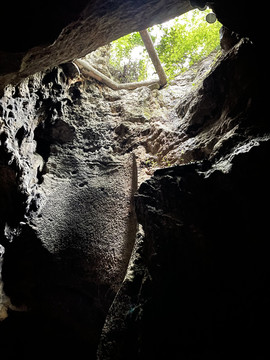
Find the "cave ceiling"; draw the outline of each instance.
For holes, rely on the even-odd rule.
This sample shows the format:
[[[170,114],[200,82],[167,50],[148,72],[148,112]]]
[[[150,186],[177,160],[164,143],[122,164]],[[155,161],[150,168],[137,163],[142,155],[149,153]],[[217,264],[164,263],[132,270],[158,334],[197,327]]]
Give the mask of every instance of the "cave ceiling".
[[[50,0],[45,2],[5,2],[4,10],[2,6],[2,14],[6,14],[0,22],[1,35],[0,56],[0,89],[10,83],[16,84],[22,79],[34,73],[70,60],[81,57],[103,45],[128,33],[146,28],[155,24],[163,22],[188,11],[194,6],[202,6],[207,2],[203,0],[109,0],[80,0],[76,1],[66,0],[60,0],[54,1]],[[256,38],[262,33],[262,22],[258,16],[254,16],[252,6],[247,6],[243,0],[234,1],[216,0],[207,3],[216,13],[219,20],[229,28],[245,36]]]

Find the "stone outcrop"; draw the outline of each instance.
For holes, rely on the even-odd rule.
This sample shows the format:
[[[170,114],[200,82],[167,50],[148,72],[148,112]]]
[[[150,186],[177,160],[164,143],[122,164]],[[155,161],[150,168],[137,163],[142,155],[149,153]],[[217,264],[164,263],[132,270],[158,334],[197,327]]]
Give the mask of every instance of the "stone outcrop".
[[[252,66],[259,60],[253,44],[244,39],[223,55],[213,54],[161,90],[143,88],[132,91],[123,90],[116,92],[94,81],[78,79],[71,64],[38,73],[15,86],[8,86],[1,101],[2,126],[1,131],[1,218],[3,254],[1,293],[2,317],[9,316],[1,323],[0,332],[8,353],[12,341],[23,343],[22,351],[33,357],[37,348],[48,342],[45,358],[53,349],[57,353],[82,354],[86,350],[94,359],[97,346],[99,359],[142,359],[160,354],[191,356],[210,354],[213,358],[229,354],[220,352],[225,332],[231,332],[230,342],[235,345],[237,333],[232,331],[224,309],[235,301],[239,308],[228,310],[230,320],[243,334],[239,347],[250,332],[258,344],[251,327],[260,325],[256,308],[265,292],[259,293],[259,287],[265,288],[268,271],[266,259],[267,244],[263,242],[266,220],[261,201],[269,196],[267,189],[268,176],[265,167],[269,144],[269,125],[263,116],[265,104],[259,68]],[[136,198],[137,219],[143,226],[135,239],[137,227],[134,211],[133,197],[138,181],[141,185]],[[24,337],[18,329],[26,324],[30,337]],[[250,306],[247,299],[251,292],[253,297]],[[63,344],[71,341],[69,349]],[[250,269],[248,258],[254,265]],[[251,319],[255,312],[256,321]]]
[[[269,125],[265,117],[265,101],[259,67],[254,66],[257,54],[253,45],[244,41],[238,44],[218,62],[200,84],[198,88],[181,101],[177,107],[180,143],[184,147],[183,161],[201,160],[156,171],[153,177],[141,184],[135,199],[138,222],[143,225],[143,232],[138,236],[126,277],[111,307],[103,329],[98,352],[98,359],[141,359],[156,358],[227,359],[233,353],[241,357],[264,357],[270,355],[266,339],[269,333],[265,326],[269,320],[269,296],[268,285],[270,270],[268,259],[269,245],[266,239],[268,230],[267,211],[264,205],[269,202],[269,178],[267,165],[270,147]]]
[[[192,87],[192,81],[196,76],[193,70],[176,80],[174,85],[159,92],[145,87],[134,91],[113,91],[93,81],[76,80],[76,72],[71,64],[66,64],[61,67],[38,73],[15,86],[8,86],[1,101],[2,126],[1,131],[1,220],[3,252],[4,261],[2,271],[1,295],[2,317],[9,315],[2,325],[3,338],[8,348],[10,333],[8,329],[28,321],[31,343],[22,337],[24,351],[35,354],[31,344],[34,336],[31,327],[38,327],[38,321],[44,324],[43,335],[50,343],[47,353],[54,347],[56,352],[64,352],[62,341],[74,338],[68,352],[76,352],[79,345],[81,349],[89,348],[93,353],[99,340],[99,335],[109,307],[124,278],[135,239],[137,225],[134,212],[133,195],[137,188],[137,176],[140,183],[151,175],[155,167],[162,166],[155,157],[164,157],[168,150],[164,140],[168,136],[168,144],[175,150],[178,133],[175,128],[177,113],[175,107],[178,97]],[[208,72],[213,59],[209,58],[200,67],[200,74]],[[43,346],[42,340],[35,338],[37,346]],[[51,323],[56,324],[56,331],[51,330]],[[22,335],[18,332],[15,336],[17,342]],[[88,315],[81,321],[84,313]],[[60,331],[61,335],[56,347]]]
[[[269,280],[269,264],[268,259],[269,245],[265,237],[268,230],[267,213],[261,206],[262,200],[268,202],[269,198],[268,184],[269,180],[265,167],[269,152],[269,137],[260,143],[248,144],[241,154],[236,153],[226,160],[232,166],[229,173],[207,168],[202,164],[185,165],[157,171],[153,178],[142,184],[136,197],[136,204],[138,220],[143,226],[145,232],[144,241],[139,243],[131,273],[126,279],[114,302],[105,325],[99,351],[100,359],[137,359],[158,358],[227,359],[232,352],[241,356],[264,356],[269,353],[266,337],[268,332],[265,328],[269,320],[269,293],[267,284]]]

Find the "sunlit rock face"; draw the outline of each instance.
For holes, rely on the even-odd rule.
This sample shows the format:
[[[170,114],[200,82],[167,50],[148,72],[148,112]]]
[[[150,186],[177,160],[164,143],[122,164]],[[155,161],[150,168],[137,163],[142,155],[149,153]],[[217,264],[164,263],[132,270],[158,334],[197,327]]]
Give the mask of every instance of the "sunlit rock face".
[[[267,163],[270,149],[269,124],[266,118],[266,106],[261,70],[254,64],[258,61],[256,47],[244,41],[236,45],[217,63],[195,91],[180,100],[176,108],[178,115],[178,134],[187,164],[156,171],[152,177],[141,185],[135,197],[136,210],[138,222],[143,225],[143,232],[138,235],[128,272],[109,312],[104,326],[98,351],[98,359],[115,359],[122,358],[140,359],[155,358],[226,359],[233,352],[244,356],[269,356],[267,337],[270,331],[264,329],[269,320],[269,309],[270,295],[268,289],[270,270],[267,255],[269,251],[267,211],[264,206],[270,199]]]
[[[31,328],[37,322],[44,322],[44,340],[36,338],[36,344],[31,351],[32,341],[25,340],[24,349],[32,354],[37,346],[45,346],[46,339],[51,339],[52,344],[47,347],[46,354],[53,350],[66,352],[61,341],[73,340],[68,351],[74,352],[78,346],[92,353],[97,345],[98,337],[108,308],[124,277],[135,239],[136,225],[133,202],[133,196],[137,186],[136,162],[133,153],[120,154],[112,151],[114,129],[120,125],[119,119],[110,114],[110,102],[105,101],[102,88],[90,83],[86,92],[76,86],[69,87],[67,78],[62,68],[55,68],[45,73],[39,73],[15,87],[10,86],[1,101],[2,119],[1,149],[2,153],[1,191],[3,191],[1,224],[2,228],[1,241],[5,247],[5,258],[2,270],[1,296],[3,312],[7,293],[16,311],[22,309],[23,321],[30,321],[28,330],[34,337]],[[4,321],[3,329],[12,322],[12,317]],[[8,344],[10,333],[3,337]],[[54,345],[59,336],[59,345]]]
[[[45,342],[49,342],[45,355],[51,351],[76,353],[79,347],[82,354],[85,349],[93,354],[98,344],[101,331],[108,309],[124,278],[134,243],[137,226],[134,210],[134,194],[139,183],[150,177],[156,167],[167,165],[164,158],[169,148],[173,161],[177,161],[182,153],[177,144],[179,135],[177,108],[180,98],[194,87],[192,82],[201,80],[209,71],[214,55],[197,67],[198,78],[195,69],[176,79],[171,86],[160,91],[143,88],[132,91],[123,90],[116,92],[94,81],[71,80],[77,74],[73,64],[67,64],[29,77],[16,86],[8,86],[1,100],[2,121],[1,134],[1,220],[3,249],[1,281],[1,317],[9,316],[1,325],[3,338],[9,349],[11,339],[10,330],[25,325],[32,336],[25,338],[17,330],[14,334],[16,340],[23,342],[23,351],[34,357],[36,347],[43,347]],[[72,343],[68,349],[62,344],[72,338]],[[40,333],[31,331],[32,327],[40,329]]]

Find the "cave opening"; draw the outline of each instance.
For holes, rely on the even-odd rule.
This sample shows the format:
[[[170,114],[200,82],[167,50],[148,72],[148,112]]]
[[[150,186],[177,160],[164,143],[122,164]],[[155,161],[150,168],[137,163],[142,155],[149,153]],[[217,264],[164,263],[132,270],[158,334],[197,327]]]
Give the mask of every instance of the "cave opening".
[[[158,84],[148,84],[160,108],[164,108],[157,117],[151,115],[152,110],[148,99],[144,99],[143,91],[137,90],[138,108],[143,105],[143,114],[139,110],[135,117],[139,119],[133,119],[131,114],[130,122],[138,120],[141,131],[135,126],[131,127],[124,121],[116,128],[115,133],[121,140],[118,151],[123,154],[134,151],[138,164],[139,184],[153,174],[155,170],[176,165],[182,165],[196,159],[203,159],[204,154],[188,155],[176,135],[174,145],[172,140],[177,131],[175,120],[178,121],[179,114],[184,111],[179,108],[175,110],[177,96],[182,96],[191,92],[200,86],[205,76],[211,71],[222,52],[221,45],[222,38],[221,25],[217,20],[215,15],[209,7],[191,10],[180,16],[162,24],[156,25],[148,30],[155,49],[159,48],[158,55],[162,60],[161,65],[165,70],[168,84],[164,88],[158,91]],[[144,81],[152,79],[156,72],[147,52],[139,32],[129,34],[85,56],[82,61],[102,73],[104,77],[112,79],[119,84],[131,83],[136,90],[136,82],[145,86]],[[116,115],[124,112],[121,104],[117,105],[117,100],[111,110]],[[170,96],[174,91],[175,95],[175,101],[171,101],[167,108],[163,99]],[[142,142],[136,140],[139,132],[145,137]],[[91,77],[92,73],[82,72],[82,76]],[[103,84],[103,80],[99,75],[95,78]],[[110,83],[104,81],[105,85],[110,87]],[[116,86],[115,90],[121,90]],[[190,88],[184,87],[189,84]]]
[[[161,64],[169,81],[174,79],[178,75],[189,69],[193,65],[207,56],[213,51],[218,51],[220,48],[220,35],[219,33],[221,25],[216,19],[215,15],[209,7],[202,10],[194,9],[180,16],[161,24],[155,25],[147,30],[150,35],[155,49],[161,61]],[[144,80],[149,79],[155,75],[156,71],[151,61],[139,32],[129,34],[115,41],[110,44],[110,57],[109,62],[112,68],[112,74],[121,82],[127,82]]]
[[[136,86],[135,82],[141,82],[143,86],[151,85],[151,81],[148,85],[146,81],[158,75],[160,87],[165,86],[168,81],[172,81],[176,76],[186,71],[194,64],[206,57],[212,52],[220,50],[220,33],[221,23],[218,22],[215,15],[210,8],[206,7],[201,9],[194,9],[168,21],[139,32],[130,33],[106,45],[103,50],[88,54],[82,60],[78,60],[77,65],[85,70],[89,65],[87,76],[92,76],[99,81],[114,89],[128,88],[126,83],[134,83],[130,89],[134,89],[140,86],[140,83]],[[145,40],[143,32],[147,33],[149,38]],[[107,61],[107,69],[102,65]],[[163,71],[165,80],[161,79]],[[119,84],[113,84],[114,79]],[[90,64],[94,62],[94,67]]]

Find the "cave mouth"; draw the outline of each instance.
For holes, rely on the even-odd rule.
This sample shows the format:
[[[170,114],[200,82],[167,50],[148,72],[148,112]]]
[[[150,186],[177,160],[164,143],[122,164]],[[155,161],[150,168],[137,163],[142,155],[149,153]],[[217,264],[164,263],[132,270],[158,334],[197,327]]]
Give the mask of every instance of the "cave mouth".
[[[194,9],[187,12],[178,17],[148,29],[152,37],[155,47],[161,46],[160,52],[165,59],[164,52],[172,50],[171,57],[175,48],[181,48],[177,44],[182,41],[187,41],[186,50],[178,55],[169,62],[162,64],[168,71],[168,84],[162,89],[156,92],[154,87],[148,87],[155,92],[158,106],[165,109],[156,120],[151,120],[151,110],[147,109],[149,104],[148,100],[138,101],[137,108],[144,107],[142,112],[127,114],[121,101],[114,101],[110,109],[115,116],[123,116],[123,122],[116,127],[115,134],[119,141],[116,152],[120,154],[135,152],[138,164],[138,185],[150,177],[157,169],[186,164],[194,159],[194,154],[187,154],[185,147],[181,147],[181,141],[176,139],[177,126],[180,110],[170,111],[178,105],[176,99],[170,102],[169,106],[162,104],[163,92],[165,97],[169,97],[170,88],[177,93],[182,86],[184,92],[179,91],[178,95],[184,97],[198,89],[202,82],[221,55],[220,36],[221,23],[216,20],[216,16],[209,7],[201,10]],[[120,83],[137,81],[149,79],[149,73],[140,74],[140,63],[143,62],[144,68],[151,68],[151,78],[155,70],[149,58],[139,58],[136,53],[139,49],[142,55],[141,49],[145,48],[139,33],[131,33],[85,56],[84,60],[94,66],[98,71]],[[145,96],[144,90],[136,89],[138,99]],[[176,62],[181,62],[181,68],[171,69],[170,65]],[[74,72],[75,84],[79,69],[69,70]],[[199,152],[195,158],[201,160],[205,154]],[[140,141],[136,141],[138,133],[142,134]],[[86,83],[92,77],[84,77]],[[130,122],[136,122],[136,126],[130,126]],[[171,143],[175,137],[175,146]],[[161,44],[162,38],[164,41],[163,48]],[[98,82],[103,80],[94,77]],[[141,131],[137,130],[140,126]]]
[[[147,41],[152,43],[153,48],[149,50],[148,45],[145,41],[142,32],[136,32],[128,34],[112,42],[105,46],[104,51],[97,50],[96,52],[86,55],[84,59],[91,63],[95,63],[94,68],[100,67],[102,73],[102,66],[106,60],[109,64],[109,77],[120,83],[129,83],[149,80],[158,75],[162,82],[160,72],[165,71],[164,77],[167,78],[164,82],[163,86],[188,69],[194,64],[206,57],[212,52],[220,50],[220,32],[221,24],[217,21],[216,16],[208,6],[200,10],[196,8],[185,13],[180,16],[160,24],[154,26],[146,30],[150,37]],[[156,66],[156,62],[159,62],[161,69]],[[107,71],[104,75],[108,75]],[[157,56],[155,60],[155,53]],[[108,58],[105,60],[101,58]]]

